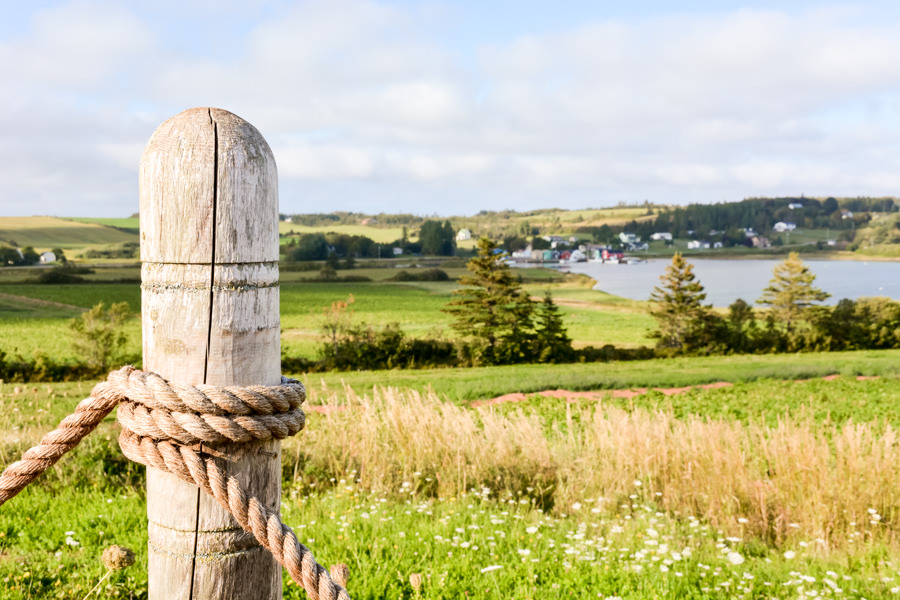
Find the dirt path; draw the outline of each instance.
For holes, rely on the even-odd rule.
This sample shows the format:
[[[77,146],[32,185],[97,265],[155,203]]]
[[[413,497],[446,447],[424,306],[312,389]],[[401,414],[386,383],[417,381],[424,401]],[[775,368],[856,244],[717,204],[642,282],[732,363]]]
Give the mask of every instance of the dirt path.
[[[529,397],[537,395],[549,398],[555,398],[573,402],[584,399],[591,400],[600,400],[605,397],[629,399],[647,393],[649,388],[638,388],[590,391],[548,390],[528,394],[522,393],[512,393],[485,400],[477,400],[471,403],[472,407],[494,405],[509,402],[520,402],[525,400]],[[714,389],[734,386],[728,382],[715,382],[708,384],[675,388],[651,388],[667,396],[677,395],[695,389]],[[858,381],[878,379],[878,376],[855,376]],[[829,375],[822,378],[827,381],[831,381],[841,376],[837,375]]]
[[[32,306],[53,307],[71,310],[84,311],[87,310],[82,307],[51,301],[33,298],[26,296],[17,295],[5,293],[0,293],[0,301],[18,302],[27,306]]]

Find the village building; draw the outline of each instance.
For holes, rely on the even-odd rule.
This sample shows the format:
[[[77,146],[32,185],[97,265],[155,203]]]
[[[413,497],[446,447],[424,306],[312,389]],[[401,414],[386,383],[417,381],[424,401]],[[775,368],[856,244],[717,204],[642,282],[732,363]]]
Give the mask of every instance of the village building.
[[[779,233],[782,233],[796,230],[796,224],[792,222],[778,222],[773,225],[773,230]]]
[[[624,260],[624,252],[621,250],[616,250],[608,248],[603,248],[600,252],[600,258],[605,262],[618,262]]]

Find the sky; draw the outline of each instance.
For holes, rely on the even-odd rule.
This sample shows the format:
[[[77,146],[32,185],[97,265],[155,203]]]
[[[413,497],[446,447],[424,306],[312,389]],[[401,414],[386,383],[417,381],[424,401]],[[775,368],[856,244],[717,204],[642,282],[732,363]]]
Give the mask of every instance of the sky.
[[[605,207],[625,203],[677,204],[734,201],[757,196],[895,196],[900,187],[900,2],[849,2],[690,0],[675,1],[537,0],[212,0],[98,1],[0,0],[0,216],[34,215],[124,217],[138,210],[138,171],[142,150],[158,125],[189,107],[212,106],[229,110],[253,124],[270,143],[278,166],[281,212],[407,212],[424,216],[471,215],[483,210]]]

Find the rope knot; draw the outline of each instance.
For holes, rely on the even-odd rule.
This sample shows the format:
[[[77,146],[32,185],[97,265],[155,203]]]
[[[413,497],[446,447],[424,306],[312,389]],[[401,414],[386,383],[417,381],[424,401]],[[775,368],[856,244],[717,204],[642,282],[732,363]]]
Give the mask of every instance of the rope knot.
[[[299,381],[283,377],[280,386],[217,387],[206,385],[193,386],[169,382],[157,374],[132,370],[117,378],[118,388],[126,398],[119,403],[118,420],[125,431],[129,431],[141,438],[150,438],[157,441],[169,441],[182,445],[237,443],[285,438],[296,434],[305,426],[305,415],[300,406],[306,399],[305,389]]]
[[[243,489],[237,479],[228,474],[225,460],[197,451],[198,444],[211,445],[281,439],[297,434],[305,426],[305,415],[300,406],[306,399],[305,387],[299,381],[283,377],[280,386],[221,387],[172,383],[155,373],[143,372],[127,366],[112,373],[92,390],[90,397],[79,403],[73,414],[66,417],[55,430],[45,435],[39,444],[25,452],[21,460],[10,465],[0,476],[0,505],[14,496],[81,441],[118,405],[118,422],[123,426],[118,441],[124,454],[133,461],[168,472],[208,493],[266,548],[313,600],[350,600],[347,591],[333,580],[327,570],[316,562],[311,553],[273,511]]]

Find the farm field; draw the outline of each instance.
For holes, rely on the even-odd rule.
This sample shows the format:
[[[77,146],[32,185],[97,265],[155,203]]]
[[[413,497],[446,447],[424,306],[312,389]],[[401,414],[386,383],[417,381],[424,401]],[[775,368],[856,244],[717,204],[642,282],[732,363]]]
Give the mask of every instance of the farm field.
[[[697,357],[633,362],[298,374],[309,390],[306,430],[282,445],[282,514],[323,565],[348,564],[352,598],[787,598],[808,597],[895,598],[900,592],[899,490],[900,351]],[[118,428],[111,417],[72,453],[0,511],[0,599],[84,598],[106,573],[98,559],[103,549],[116,542],[136,550],[138,564],[109,576],[94,593],[102,598],[147,598],[145,468],[129,463],[114,444]],[[372,283],[303,282],[308,272],[286,272],[281,284],[282,346],[288,354],[313,357],[322,340],[321,315],[331,302],[352,296],[354,322],[380,325],[396,321],[411,335],[453,335],[444,307],[456,282],[384,282],[400,269],[342,270],[341,274],[372,273]],[[98,302],[127,301],[134,312],[140,309],[140,285],[108,281],[136,277],[135,268],[99,268],[88,285],[46,285],[0,280],[0,351],[28,356],[37,351],[61,360],[72,355],[66,322]],[[535,269],[525,287],[534,298],[551,289],[576,345],[650,346],[652,322],[643,304],[593,290],[582,280]],[[14,461],[89,393],[92,382],[0,384],[0,465]],[[140,355],[140,318],[128,322],[128,354]],[[306,598],[304,593],[284,575],[284,598]],[[422,579],[417,590],[410,581],[414,573]]]
[[[890,380],[900,376],[900,351],[895,350],[868,351],[774,355],[751,355],[671,358],[644,361],[553,365],[540,364],[454,369],[434,369],[292,374],[302,379],[310,392],[311,402],[318,402],[317,398],[348,386],[360,394],[371,394],[379,387],[432,391],[440,397],[456,403],[494,397],[514,392],[527,394],[560,389],[575,391],[610,390],[637,388],[673,388],[709,384],[718,382],[749,383],[764,380],[788,381],[819,378],[837,374],[845,377],[866,376],[880,376]],[[766,402],[781,403],[777,390],[772,389],[774,397]],[[651,399],[661,401],[660,394],[652,394]],[[672,402],[681,402],[680,395]]]
[[[301,281],[282,281],[280,294],[283,351],[291,356],[315,357],[317,349],[323,340],[321,329],[323,310],[335,301],[355,297],[351,306],[354,322],[378,325],[397,323],[411,336],[456,335],[449,327],[452,319],[441,310],[451,298],[452,291],[458,287],[455,282],[305,283]],[[138,283],[106,283],[101,277],[90,284],[45,285],[26,283],[9,283],[0,287],[0,339],[6,340],[0,348],[9,353],[30,356],[37,350],[60,360],[69,357],[66,321],[77,315],[80,309],[87,309],[102,301],[108,303],[126,301],[135,313],[140,312],[140,288]],[[652,343],[646,335],[653,323],[640,304],[579,287],[555,286],[552,291],[562,306],[570,334],[579,345],[613,345],[626,347]],[[140,353],[139,317],[134,317],[128,325],[129,344],[126,352],[132,356]],[[527,289],[538,298],[543,295],[546,285],[531,284]],[[551,271],[535,270],[537,276],[559,276]],[[125,276],[134,270],[113,269],[116,274]],[[372,269],[372,271],[398,271],[394,269]]]
[[[897,479],[900,462],[892,432],[898,418],[900,382],[895,375],[861,382],[852,377],[801,382],[764,380],[684,396],[638,395],[629,402],[542,400],[477,408],[447,403],[434,394],[396,390],[364,396],[340,388],[317,400],[338,408],[321,413],[309,409],[306,431],[284,443],[282,515],[323,564],[348,563],[353,598],[608,598],[746,598],[811,596],[890,599],[898,593]],[[103,598],[146,598],[146,527],[143,468],[127,462],[115,446],[116,426],[110,416],[82,445],[0,511],[0,599],[83,598],[104,574],[98,554],[113,542],[135,549],[138,564],[113,574],[99,589]],[[75,406],[91,387],[85,382],[26,386],[0,383],[0,462],[7,465]],[[306,597],[285,577],[285,599]],[[417,593],[409,581],[415,572],[423,581]],[[854,398],[857,407],[846,409],[847,396]],[[387,442],[395,449],[390,454],[379,450]]]
[[[334,233],[367,237],[378,243],[388,243],[400,239],[403,233],[403,227],[382,227],[358,225],[334,225],[313,227],[283,221],[279,223],[279,233],[283,235],[293,233],[297,234],[320,233],[324,234]],[[282,243],[286,243],[290,238],[282,238]],[[411,227],[410,236],[414,233]]]
[[[126,242],[136,242],[138,238],[137,234],[124,232],[92,222],[82,222],[54,217],[0,217],[0,241],[8,244],[13,241],[21,247],[32,246],[39,251],[59,247],[65,250],[86,248]]]
[[[129,230],[133,230],[133,233],[137,234],[139,230],[139,217],[113,218],[102,218],[80,217],[68,217],[65,219],[80,223],[92,223],[110,227]]]

